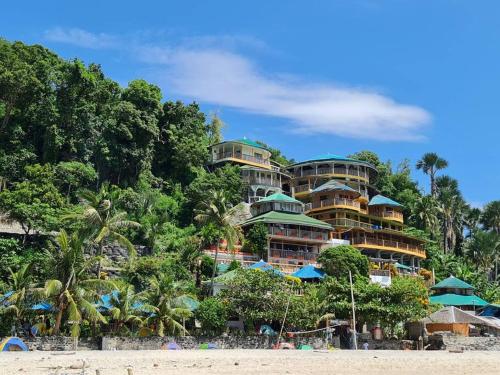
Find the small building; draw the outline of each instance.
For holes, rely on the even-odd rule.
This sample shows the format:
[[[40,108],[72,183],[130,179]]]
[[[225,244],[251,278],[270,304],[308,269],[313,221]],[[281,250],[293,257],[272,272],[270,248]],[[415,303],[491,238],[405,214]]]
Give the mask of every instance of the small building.
[[[221,142],[210,146],[211,154],[209,165],[212,169],[220,167],[226,164],[238,165],[241,169],[241,175],[243,183],[247,186],[245,199],[246,203],[252,203],[272,194],[285,192],[290,193],[290,177],[285,171],[281,165],[271,160],[271,152],[262,145],[246,138],[234,140]]]
[[[251,209],[253,217],[240,225],[247,232],[254,224],[261,223],[266,225],[268,232],[267,259],[269,263],[276,265],[286,272],[290,272],[306,264],[315,263],[322,248],[331,246],[329,239],[329,234],[332,228],[330,224],[307,216],[303,213],[304,207],[303,203],[284,194],[276,193],[252,204]]]
[[[454,306],[464,310],[475,311],[489,304],[487,302],[474,294],[475,287],[453,276],[450,276],[432,287],[430,288],[433,292],[429,299],[431,304],[438,304],[446,306]]]

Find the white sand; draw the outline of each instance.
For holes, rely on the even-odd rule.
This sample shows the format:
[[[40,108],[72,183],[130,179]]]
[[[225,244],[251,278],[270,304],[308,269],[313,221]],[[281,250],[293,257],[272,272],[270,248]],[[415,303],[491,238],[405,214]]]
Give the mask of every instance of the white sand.
[[[99,368],[101,375],[127,375],[127,367],[133,368],[133,375],[156,374],[180,374],[184,375],[199,374],[257,374],[261,375],[282,374],[318,375],[325,374],[365,374],[374,375],[411,374],[440,375],[477,374],[481,375],[500,374],[500,352],[476,352],[452,353],[445,351],[422,352],[412,351],[335,351],[331,352],[255,350],[185,350],[181,351],[82,351],[71,354],[64,352],[0,352],[0,373],[9,375],[22,374],[36,375],[41,374],[83,374],[82,370],[70,367],[79,367],[84,359],[87,365],[84,373],[94,375]]]

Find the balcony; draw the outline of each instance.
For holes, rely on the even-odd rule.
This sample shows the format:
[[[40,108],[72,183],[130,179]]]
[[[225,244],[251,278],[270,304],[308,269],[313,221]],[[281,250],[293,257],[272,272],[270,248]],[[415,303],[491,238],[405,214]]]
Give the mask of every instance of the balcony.
[[[342,218],[335,218],[337,219],[328,220],[328,222],[334,226],[343,227],[353,227],[360,228],[368,230],[372,230],[374,229],[372,224],[360,222],[352,219]]]
[[[403,215],[401,212],[393,211],[391,212],[383,212],[381,216],[382,217],[386,219],[397,221],[403,223],[404,220]],[[379,216],[378,214],[377,216]]]
[[[389,250],[397,252],[401,252],[420,257],[425,259],[426,255],[425,251],[421,245],[417,245],[401,242],[390,240],[371,238],[351,238],[351,244],[358,247],[367,248],[371,248],[385,250]]]
[[[336,207],[337,208],[349,208],[358,211],[360,210],[360,203],[351,199],[341,198],[332,198],[330,199],[322,200],[319,202],[313,202],[311,206],[313,210],[324,208]]]
[[[328,234],[324,232],[314,231],[299,229],[282,228],[276,227],[271,226],[269,229],[269,233],[271,236],[287,238],[302,240],[307,240],[325,242],[328,240]]]
[[[310,185],[308,184],[304,185],[299,185],[294,187],[294,190],[296,194],[298,193],[307,192],[312,189]]]
[[[243,176],[243,181],[251,185],[261,185],[265,186],[281,188],[281,184],[279,180],[262,178],[252,177],[245,176],[244,178]]]
[[[305,261],[316,261],[319,254],[310,252],[298,251],[288,250],[274,249],[270,249],[269,256],[270,258],[274,258],[291,259]]]
[[[351,168],[349,169],[338,167],[332,168],[325,168],[309,169],[300,171],[300,170],[295,173],[295,177],[304,177],[318,175],[337,175],[358,177],[364,179],[368,181],[369,179],[369,174],[366,172]]]
[[[230,152],[219,153],[213,155],[213,162],[215,162],[227,159],[236,159],[246,161],[252,164],[256,164],[263,165],[267,166],[269,170],[270,168],[270,160],[257,157],[250,155],[239,153],[234,152],[234,153],[230,151]]]

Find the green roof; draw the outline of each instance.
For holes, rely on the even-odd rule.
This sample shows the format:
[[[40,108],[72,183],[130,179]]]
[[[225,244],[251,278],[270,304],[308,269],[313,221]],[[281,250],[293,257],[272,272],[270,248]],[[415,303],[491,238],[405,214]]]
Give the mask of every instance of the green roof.
[[[245,144],[249,146],[263,149],[267,150],[267,148],[256,142],[251,140],[244,137],[245,138],[238,139],[232,142],[235,142]]]
[[[370,201],[368,205],[371,206],[381,205],[398,207],[402,207],[403,206],[399,203],[391,199],[386,197],[379,194],[379,195],[374,196]]]
[[[237,269],[230,271],[218,276],[215,279],[214,277],[214,282],[217,283],[223,284],[232,281],[237,275]]]
[[[326,191],[341,190],[354,192],[359,194],[359,192],[346,185],[342,184],[335,180],[331,180],[327,182],[314,189],[312,192],[314,193],[324,191]]]
[[[245,226],[252,224],[260,222],[267,223],[272,223],[296,225],[300,225],[313,227],[325,229],[330,229],[333,227],[327,223],[307,216],[303,214],[291,213],[279,212],[275,211],[271,211],[260,215],[256,216],[248,220],[240,225]]]
[[[430,304],[439,304],[447,306],[485,306],[489,304],[486,301],[477,296],[473,295],[444,294],[440,295],[434,295],[429,297]]]
[[[305,160],[291,165],[292,166],[317,161],[331,161],[329,160],[337,161],[354,162],[363,164],[369,166],[374,169],[376,168],[371,164],[369,162],[358,160],[351,158],[341,156],[329,153],[327,153],[325,154],[318,155],[310,159]]]
[[[303,203],[299,201],[294,198],[291,197],[281,193],[275,193],[273,194],[268,196],[264,198],[257,202],[255,203],[266,202],[281,202],[294,203],[298,203],[302,204]]]
[[[432,287],[430,288],[433,289],[442,289],[446,288],[451,289],[475,289],[473,286],[453,276],[450,276]]]

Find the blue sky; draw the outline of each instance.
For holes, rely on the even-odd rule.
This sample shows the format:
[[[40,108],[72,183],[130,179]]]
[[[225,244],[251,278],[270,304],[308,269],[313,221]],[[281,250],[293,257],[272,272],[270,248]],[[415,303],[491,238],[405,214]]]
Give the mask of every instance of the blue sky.
[[[424,152],[435,151],[450,162],[447,173],[458,179],[465,197],[475,207],[499,198],[500,174],[499,131],[500,45],[500,3],[496,1],[420,0],[234,1],[89,1],[83,2],[53,1],[6,2],[2,7],[5,22],[0,23],[0,35],[8,39],[42,44],[66,58],[76,57],[101,64],[107,75],[124,85],[134,78],[144,78],[161,86],[166,99],[197,100],[206,113],[217,112],[227,125],[224,131],[226,139],[244,136],[264,141],[297,160],[328,152],[342,155],[365,149],[376,151],[383,160],[391,159],[395,164],[407,157],[413,165]],[[418,171],[413,172],[422,187],[427,189],[427,178]]]

